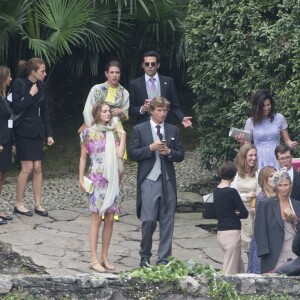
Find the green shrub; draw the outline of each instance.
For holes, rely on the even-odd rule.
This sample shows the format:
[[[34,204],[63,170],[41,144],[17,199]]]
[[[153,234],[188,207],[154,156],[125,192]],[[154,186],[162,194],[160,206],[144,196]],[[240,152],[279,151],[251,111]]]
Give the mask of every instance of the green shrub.
[[[224,160],[232,160],[239,145],[228,137],[230,126],[243,128],[250,111],[250,96],[257,90],[264,88],[268,89],[275,96],[276,108],[277,112],[281,112],[287,119],[291,138],[295,140],[299,139],[300,127],[299,121],[300,115],[300,102],[299,98],[300,86],[299,68],[300,64],[300,37],[299,33],[300,17],[300,2],[296,0],[245,0],[241,1],[225,0],[190,0],[188,16],[186,22],[186,40],[188,52],[188,66],[189,83],[197,98],[195,108],[200,128],[200,145],[199,150],[202,155],[202,161],[209,168],[216,168]]]

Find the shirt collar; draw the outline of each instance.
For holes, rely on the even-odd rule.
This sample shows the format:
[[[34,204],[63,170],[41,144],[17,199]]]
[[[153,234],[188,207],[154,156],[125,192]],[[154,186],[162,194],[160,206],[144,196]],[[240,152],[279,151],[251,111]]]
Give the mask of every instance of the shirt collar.
[[[156,71],[156,74],[151,78],[155,78],[157,83],[159,80],[158,74]],[[151,77],[145,73],[145,81],[148,82]]]
[[[150,121],[151,127],[156,130],[156,126],[159,125],[161,126],[161,130],[164,130],[164,122],[160,124],[156,124],[152,119],[151,117]]]

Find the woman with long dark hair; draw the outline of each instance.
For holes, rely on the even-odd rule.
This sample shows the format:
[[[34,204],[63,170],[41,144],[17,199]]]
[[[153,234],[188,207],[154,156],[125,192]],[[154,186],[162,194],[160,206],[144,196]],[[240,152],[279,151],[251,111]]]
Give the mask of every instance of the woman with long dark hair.
[[[274,151],[276,146],[280,144],[280,139],[282,138],[285,144],[293,148],[297,147],[297,142],[291,140],[288,131],[288,125],[283,115],[279,113],[276,113],[274,100],[271,94],[266,90],[258,90],[251,98],[252,105],[250,117],[246,122],[245,129],[253,134],[253,142],[257,149],[258,163],[258,168],[260,169],[265,166],[272,166],[279,170],[279,165],[276,159]],[[244,141],[243,138],[238,138],[239,142]]]

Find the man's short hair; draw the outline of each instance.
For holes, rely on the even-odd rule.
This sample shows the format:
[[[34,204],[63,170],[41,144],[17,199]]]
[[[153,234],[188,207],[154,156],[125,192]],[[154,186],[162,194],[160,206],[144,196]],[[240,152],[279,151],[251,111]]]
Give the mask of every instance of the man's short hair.
[[[291,147],[285,144],[282,144],[278,145],[275,149],[275,154],[276,158],[278,158],[277,154],[280,153],[282,154],[287,152],[290,151],[290,153],[293,157],[293,151]]]
[[[169,110],[170,104],[170,102],[165,98],[161,96],[157,96],[153,98],[150,103],[150,114],[152,114],[152,113],[156,107],[166,107],[168,111]]]
[[[160,61],[160,56],[157,52],[153,51],[148,51],[144,53],[143,56],[142,60],[143,60],[142,62],[144,62],[144,60],[145,57],[156,57],[157,63],[161,62]]]

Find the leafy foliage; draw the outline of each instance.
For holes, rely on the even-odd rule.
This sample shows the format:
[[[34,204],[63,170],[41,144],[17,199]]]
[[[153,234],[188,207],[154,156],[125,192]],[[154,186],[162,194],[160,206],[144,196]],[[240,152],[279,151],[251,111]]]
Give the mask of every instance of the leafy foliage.
[[[300,58],[300,37],[299,33],[300,13],[300,3],[296,0],[287,1],[283,0],[246,0],[237,2],[229,0],[214,1],[210,0],[190,0],[187,21],[186,42],[188,50],[188,73],[191,87],[197,97],[197,102],[195,108],[200,126],[200,147],[203,163],[210,168],[216,168],[225,160],[233,159],[239,145],[227,137],[230,126],[243,128],[250,109],[249,97],[257,90],[265,88],[275,95],[276,110],[283,113],[288,122],[290,134],[293,139],[299,138],[300,128],[299,120],[300,114],[299,108],[300,104],[299,94],[300,82],[299,74]]]

